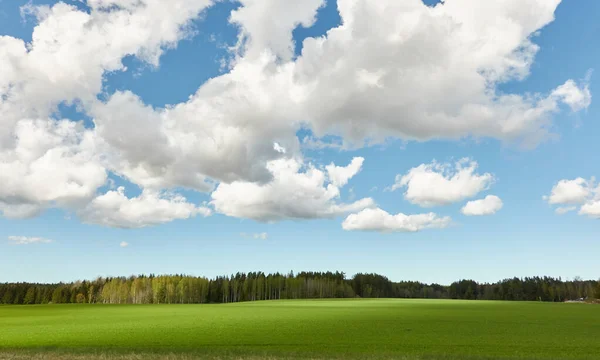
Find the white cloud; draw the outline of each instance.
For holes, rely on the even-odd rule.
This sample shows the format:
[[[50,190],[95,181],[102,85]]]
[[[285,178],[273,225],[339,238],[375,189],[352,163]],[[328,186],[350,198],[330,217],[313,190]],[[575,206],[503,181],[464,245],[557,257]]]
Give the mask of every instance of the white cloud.
[[[240,236],[247,238],[247,237],[255,239],[267,240],[268,238],[268,233],[264,232],[260,233],[249,234],[245,233],[240,233]]]
[[[268,238],[268,234],[264,232],[262,233],[254,234],[254,238],[257,239],[266,240]]]
[[[93,0],[86,3],[91,7],[89,12],[78,10],[75,6],[59,2],[52,6],[28,6],[28,12],[36,15],[38,23],[33,30],[31,43],[27,44],[22,40],[7,36],[0,36],[0,61],[3,65],[0,71],[0,108],[3,114],[3,125],[0,129],[0,145],[9,138],[12,127],[22,116],[46,118],[59,102],[79,99],[85,102],[92,100],[101,92],[104,74],[108,72],[125,70],[121,59],[130,54],[156,67],[164,48],[175,46],[180,39],[189,35],[188,24],[213,2],[206,0],[175,0],[167,2],[160,0],[121,1]]]
[[[124,248],[129,246],[129,244],[130,243],[123,241],[119,244],[121,248]]]
[[[563,215],[576,210],[578,208],[575,206],[569,206],[567,207],[560,207],[556,208],[555,212],[559,215]]]
[[[548,201],[548,203],[552,205],[557,204],[583,204],[591,194],[591,185],[593,180],[589,181],[582,178],[577,178],[573,180],[560,180],[552,189],[550,196],[545,196],[544,199]]]
[[[516,141],[532,146],[548,136],[551,115],[559,110],[559,105],[564,102],[575,111],[587,107],[592,99],[586,84],[580,86],[570,79],[546,95],[536,94],[529,96],[499,93],[495,90],[499,83],[526,78],[539,47],[531,41],[532,35],[553,20],[555,10],[560,0],[538,0],[490,2],[475,0],[449,1],[432,8],[419,1],[396,1],[342,0],[337,2],[343,22],[340,26],[330,30],[325,37],[305,39],[303,50],[294,67],[294,74],[307,95],[301,106],[318,137],[328,134],[342,135],[345,141],[359,143],[364,140],[380,141],[388,137],[424,140],[435,138],[492,137],[511,142]]]
[[[580,215],[585,215],[591,218],[598,219],[600,219],[600,200],[595,200],[597,201],[591,201],[583,205],[582,206],[579,212]]]
[[[490,136],[508,140],[524,137],[533,143],[543,137],[548,128],[548,115],[556,110],[560,101],[585,104],[587,96],[577,96],[575,83],[571,81],[546,97],[536,95],[526,98],[515,95],[494,95],[495,83],[526,75],[537,47],[527,40],[531,33],[551,21],[558,1],[544,2],[529,0],[530,12],[521,13],[523,6],[512,2],[486,9],[471,0],[461,8],[449,3],[432,9],[418,2],[399,5],[393,2],[342,1],[338,3],[345,24],[328,32],[327,37],[305,40],[303,54],[295,61],[291,60],[291,32],[297,24],[310,25],[322,1],[313,0],[290,6],[280,6],[278,2],[246,0],[232,15],[231,21],[241,26],[240,54],[229,73],[207,81],[188,101],[166,109],[150,109],[131,93],[117,93],[105,103],[96,103],[92,111],[100,134],[108,146],[109,168],[141,186],[174,188],[180,186],[208,192],[213,185],[210,179],[227,183],[242,181],[262,183],[269,180],[268,162],[283,157],[299,156],[300,147],[294,132],[304,124],[322,135],[341,134],[346,141],[392,136],[425,140],[433,137]],[[469,16],[471,8],[494,20],[485,22]],[[131,136],[135,141],[122,142],[117,139]],[[121,119],[124,115],[134,125],[129,126]],[[150,157],[142,149],[155,148]],[[454,84],[458,82],[464,84],[458,92]],[[363,26],[376,21],[378,27]],[[141,132],[139,122],[146,125]],[[420,46],[423,40],[430,46]],[[364,85],[354,85],[354,79]]]
[[[592,99],[588,84],[584,84],[583,87],[578,86],[573,80],[568,80],[567,82],[555,89],[552,93],[552,95],[559,98],[566,104],[574,111],[579,111],[588,108],[591,104],[591,99]]]
[[[268,234],[264,232],[262,233],[258,233],[253,235],[254,239],[258,239],[265,240],[268,238]]]
[[[97,197],[78,213],[83,222],[119,228],[141,228],[166,223],[178,219],[187,219],[198,215],[207,216],[211,215],[211,210],[205,207],[200,207],[188,202],[182,195],[158,193],[150,190],[144,190],[139,197],[127,198],[123,187],[119,187],[116,191],[110,191],[103,195]]]
[[[282,60],[290,60],[294,54],[292,31],[298,26],[310,27],[315,22],[317,10],[325,4],[325,0],[282,1],[278,0],[239,0],[242,6],[231,13],[230,22],[240,26],[238,45],[246,58],[251,59],[258,57],[265,51],[270,51]]]
[[[284,154],[286,153],[286,149],[279,144],[278,143],[274,143],[273,148],[276,151],[282,154]]]
[[[105,157],[95,131],[85,129],[83,124],[68,120],[53,120],[51,116],[59,103],[74,104],[85,113],[101,91],[105,73],[115,71],[125,71],[121,58],[131,55],[154,66],[158,66],[158,61],[165,48],[174,47],[178,40],[189,35],[188,23],[212,2],[205,0],[187,1],[137,0],[133,1],[91,0],[87,2],[90,12],[82,11],[61,1],[53,6],[27,6],[22,10],[38,19],[30,43],[8,36],[0,36],[0,134],[0,210],[0,214],[11,219],[35,216],[50,207],[79,208],[94,198],[97,189],[107,181],[106,167],[100,160]]]
[[[401,213],[392,215],[378,207],[373,209],[366,209],[354,214],[349,215],[344,221],[342,225],[344,230],[353,231],[368,231],[391,232],[416,232],[424,229],[437,228],[444,228],[450,225],[451,221],[450,217],[440,217],[433,213],[413,215],[406,215]]]
[[[209,80],[186,102],[163,109],[154,109],[143,104],[137,96],[129,92],[117,92],[104,103],[96,102],[91,110],[99,135],[104,141],[102,150],[106,155],[108,168],[140,186],[158,188],[169,188],[184,187],[200,191],[210,191],[217,181],[229,183],[235,181],[264,182],[270,180],[271,175],[266,166],[269,161],[281,158],[289,158],[299,155],[300,145],[294,130],[297,122],[288,117],[294,106],[286,96],[291,85],[287,74],[278,72],[269,66],[272,58],[268,56],[254,63],[239,62],[231,73]]]
[[[94,197],[97,188],[105,183],[107,176],[105,169],[100,163],[95,152],[95,141],[91,132],[84,129],[82,124],[65,120],[60,121],[22,120],[16,126],[13,135],[14,146],[12,150],[0,152],[0,210],[8,217],[19,218],[35,216],[45,208],[56,206],[70,207],[86,202]]]
[[[494,176],[488,173],[482,174],[478,174],[475,172],[478,166],[477,162],[466,159],[462,159],[453,165],[448,163],[442,164],[435,162],[428,164],[423,164],[410,170],[405,176],[397,175],[395,184],[390,188],[394,190],[406,188],[404,195],[409,202],[425,207],[429,207],[447,205],[473,197],[482,191],[488,189],[494,180]]]
[[[11,204],[0,200],[0,214],[9,219],[21,219],[34,217],[38,215],[43,211],[43,207],[39,205],[33,204]]]
[[[219,213],[240,218],[247,218],[265,222],[278,221],[288,219],[304,219],[329,218],[360,210],[374,205],[374,201],[368,197],[349,204],[345,204],[338,201],[340,194],[339,187],[332,182],[328,183],[324,172],[316,168],[312,164],[304,165],[299,159],[281,159],[269,162],[267,166],[273,177],[272,181],[264,184],[237,181],[230,184],[221,183],[213,193],[211,203]]]
[[[239,42],[229,73],[208,80],[185,102],[155,109],[127,90],[104,95],[106,73],[126,70],[121,59],[131,55],[156,68],[164,51],[194,33],[189,24],[213,2],[209,0],[88,0],[88,12],[64,3],[41,7],[27,6],[27,11],[38,18],[30,44],[9,36],[0,36],[0,179],[0,211],[4,217],[20,218],[34,216],[51,207],[71,208],[89,221],[110,226],[133,227],[190,217],[198,207],[164,194],[180,187],[213,194],[213,205],[223,214],[266,221],[330,217],[373,206],[371,198],[345,205],[339,202],[339,190],[360,168],[358,159],[346,168],[328,166],[325,173],[309,164],[303,172],[302,147],[295,133],[304,127],[315,134],[304,145],[347,149],[392,138],[424,140],[435,138],[491,137],[532,146],[550,136],[553,115],[565,104],[575,111],[587,108],[592,102],[587,80],[579,84],[571,80],[543,94],[518,95],[497,92],[499,83],[526,78],[538,49],[531,36],[553,20],[559,0],[510,0],[483,4],[478,0],[447,1],[432,8],[419,1],[337,0],[342,23],[322,37],[305,39],[301,56],[294,58],[293,30],[298,26],[311,26],[323,1],[242,0],[229,19],[240,27]],[[455,177],[420,174],[446,187],[430,199],[414,181],[407,183],[407,199],[424,206],[450,203],[474,196],[492,181],[491,175],[472,174],[467,184],[455,184]],[[119,191],[97,196],[111,171],[144,189],[140,198],[128,199]],[[95,129],[90,130],[69,120],[50,119],[60,102],[71,104],[94,119]],[[147,219],[136,218],[123,209],[141,201],[160,208],[148,210]],[[104,210],[108,198],[115,199],[112,215]],[[337,139],[330,144],[319,139]]]
[[[364,158],[360,157],[355,157],[348,166],[344,167],[338,166],[332,163],[326,167],[329,179],[334,186],[341,187],[345,186],[351,178],[361,171],[362,166],[364,162]]]
[[[9,242],[15,245],[26,245],[42,243],[50,243],[54,241],[45,238],[37,237],[15,236],[9,236],[8,238]]]
[[[595,178],[593,177],[589,180],[580,177],[572,180],[561,180],[553,187],[550,195],[542,197],[550,204],[554,205],[558,204],[563,205],[573,205],[571,206],[562,206],[557,208],[555,212],[560,215],[576,210],[578,205],[580,206],[578,214],[595,219],[600,219],[600,185],[595,187]]]
[[[469,216],[477,216],[492,215],[499,211],[503,206],[503,201],[498,197],[493,195],[489,195],[482,199],[473,201],[469,201],[461,210],[462,214]]]

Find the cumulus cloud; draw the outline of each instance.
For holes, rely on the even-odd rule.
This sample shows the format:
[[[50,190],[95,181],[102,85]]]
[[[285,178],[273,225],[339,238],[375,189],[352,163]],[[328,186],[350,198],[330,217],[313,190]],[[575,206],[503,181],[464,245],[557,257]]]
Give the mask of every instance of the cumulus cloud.
[[[409,202],[425,207],[429,207],[447,205],[473,197],[482,191],[488,189],[494,180],[494,176],[489,173],[480,174],[476,173],[478,165],[477,162],[467,159],[462,159],[454,164],[433,162],[430,164],[422,164],[408,171],[407,175],[397,175],[395,184],[390,189],[395,190],[406,188],[404,195]]]
[[[558,207],[555,211],[557,214],[562,215],[576,210],[579,205],[578,214],[596,219],[600,219],[600,185],[596,187],[596,181],[593,177],[589,180],[580,177],[572,180],[561,180],[553,187],[549,196],[544,196],[543,199],[547,201],[550,205],[572,205]]]
[[[40,237],[36,237],[16,236],[10,236],[9,235],[8,240],[11,244],[18,245],[28,245],[32,244],[49,243],[53,242],[52,240]]]
[[[593,182],[582,178],[577,178],[573,180],[561,180],[553,187],[549,196],[545,196],[544,199],[548,201],[548,203],[552,205],[557,204],[583,204],[591,194],[591,183]]]
[[[336,184],[340,179],[334,180],[328,179],[324,172],[318,169],[311,164],[304,164],[300,159],[280,159],[269,162],[267,166],[272,175],[273,180],[265,184],[237,181],[229,184],[221,183],[213,193],[211,203],[219,213],[240,218],[247,218],[265,222],[270,222],[288,219],[305,219],[330,218],[369,207],[374,206],[374,201],[370,198],[364,198],[349,204],[339,203],[340,189]],[[341,183],[347,182],[360,168],[353,173]],[[348,167],[353,167],[352,162]]]
[[[447,1],[432,8],[419,1],[394,1],[342,0],[337,2],[343,24],[327,32],[326,37],[305,39],[302,55],[297,59],[294,71],[299,83],[308,91],[303,108],[317,136],[334,133],[343,136],[345,141],[359,143],[365,140],[378,141],[391,136],[406,139],[458,138],[468,136],[498,138],[509,142],[520,141],[531,147],[548,136],[551,115],[559,110],[559,104],[566,104],[576,111],[589,106],[592,97],[586,84],[578,84],[570,80],[545,94],[522,95],[497,93],[496,88],[499,83],[526,78],[538,48],[531,40],[531,35],[552,21],[559,0],[540,0],[489,2],[482,4],[479,0]]]
[[[0,36],[0,114],[0,181],[3,185],[0,191],[0,212],[7,218],[21,218],[35,216],[50,207],[80,208],[93,199],[98,188],[107,181],[106,165],[101,161],[105,156],[97,133],[70,119],[55,120],[51,117],[59,103],[75,104],[83,111],[87,111],[103,88],[104,75],[108,72],[125,70],[121,59],[131,55],[154,66],[158,65],[159,59],[165,48],[174,47],[180,39],[189,35],[187,25],[212,2],[203,0],[192,1],[178,0],[168,3],[158,0],[123,1],[91,0],[86,2],[90,11],[83,11],[74,6],[60,2],[52,6],[26,6],[23,12],[34,16],[37,20],[30,44],[11,36]]]
[[[433,213],[413,215],[406,215],[402,213],[393,215],[379,208],[366,209],[354,214],[349,215],[344,221],[342,225],[344,230],[353,231],[367,231],[390,232],[416,232],[424,229],[439,228],[444,228],[450,225],[452,219],[448,217],[440,217]]]
[[[230,22],[239,26],[240,30],[238,37],[238,48],[248,60],[258,57],[265,51],[269,51],[276,55],[279,60],[290,60],[294,53],[292,33],[297,26],[310,27],[315,22],[317,10],[325,4],[325,0],[282,1],[278,0],[239,0],[242,6],[231,12]]]
[[[503,201],[498,197],[493,195],[489,195],[482,199],[473,201],[469,201],[461,210],[462,214],[469,216],[475,216],[492,215],[499,211],[503,206]]]
[[[142,103],[138,96],[130,92],[116,92],[105,102],[96,102],[91,110],[102,144],[108,168],[140,186],[156,188],[169,188],[184,187],[199,191],[211,191],[215,181],[230,182],[237,181],[264,182],[270,180],[271,175],[265,165],[271,160],[297,155],[300,147],[291,123],[273,120],[265,114],[276,115],[285,120],[286,103],[278,100],[278,94],[269,95],[270,89],[283,86],[286,79],[274,77],[265,79],[257,74],[262,73],[261,64],[244,63],[237,66],[231,73],[208,81],[186,102],[162,109],[154,109]]]
[[[93,199],[85,208],[78,212],[80,218],[87,223],[120,228],[139,228],[166,223],[178,219],[187,219],[199,215],[208,217],[212,211],[206,207],[198,206],[187,201],[185,197],[176,194],[160,193],[150,190],[144,190],[139,197],[127,198],[124,187],[120,187],[115,191],[110,191]]]
[[[21,120],[14,130],[14,148],[10,151],[0,152],[0,209],[6,217],[19,218],[34,216],[47,207],[58,206],[68,207],[87,202],[93,198],[97,188],[105,183],[107,176],[105,169],[99,162],[95,150],[95,141],[91,132],[84,129],[82,124],[66,120],[56,121],[32,120]]]
[[[159,0],[122,1],[92,0],[87,2],[90,12],[82,11],[75,6],[59,2],[52,6],[28,6],[29,12],[36,16],[38,22],[33,31],[31,43],[27,44],[22,40],[8,36],[0,36],[0,61],[3,65],[0,75],[0,108],[3,114],[3,125],[0,129],[0,145],[9,139],[12,126],[24,116],[46,118],[59,102],[79,100],[86,102],[92,100],[102,91],[103,77],[106,72],[125,70],[121,60],[130,54],[156,67],[165,48],[175,46],[180,39],[190,35],[186,26],[212,3],[208,0],[177,0],[166,2]]]
[[[209,0],[87,0],[87,11],[61,2],[51,6],[28,6],[27,12],[37,17],[31,43],[9,36],[0,36],[0,181],[8,186],[0,191],[0,212],[7,218],[32,217],[51,207],[74,209],[87,221],[111,226],[138,227],[192,216],[194,205],[164,195],[179,188],[211,193],[213,207],[224,214],[263,221],[331,217],[373,206],[371,198],[348,204],[339,203],[339,190],[362,166],[360,159],[345,168],[304,164],[297,130],[305,128],[315,134],[304,145],[347,149],[393,138],[423,141],[435,138],[489,137],[535,146],[552,132],[552,117],[564,104],[576,112],[589,107],[592,96],[587,83],[569,80],[543,93],[523,95],[497,92],[498,84],[526,78],[538,49],[531,36],[553,20],[559,0],[514,0],[483,3],[477,0],[446,1],[432,8],[419,1],[337,0],[342,23],[324,36],[304,39],[301,56],[295,57],[292,33],[297,26],[311,27],[324,0],[285,2],[274,0],[242,0],[228,20],[239,27],[239,35],[229,73],[208,80],[185,102],[160,108],[146,105],[138,95],[126,90],[103,94],[107,73],[126,70],[121,59],[131,55],[156,68],[163,53],[194,33],[190,23],[213,3]],[[420,174],[446,188],[429,199],[415,181],[407,181],[407,199],[422,206],[447,204],[474,196],[493,180],[490,174],[474,175],[466,184],[450,175]],[[159,208],[149,221],[133,218],[124,210],[107,215],[100,204],[109,197],[124,205],[144,201]],[[117,191],[98,196],[97,191],[106,183],[109,173],[117,174],[143,189],[141,197],[129,199]],[[51,117],[60,103],[72,104],[94,120],[94,130],[68,119],[55,120]],[[188,209],[174,215],[160,207],[166,202]]]
[[[596,219],[600,219],[600,200],[595,200],[587,203],[583,205],[580,209],[579,214],[582,215],[588,216],[588,217]]]
[[[43,211],[43,207],[39,205],[35,204],[11,204],[0,200],[0,214],[9,219],[21,219],[34,217],[38,215]]]
[[[130,243],[123,241],[119,244],[121,248],[124,248],[129,246],[129,244]]]
[[[345,167],[337,166],[333,163],[327,166],[326,167],[329,179],[334,186],[341,187],[345,186],[351,178],[355,176],[361,169],[364,162],[364,158],[358,157],[353,159],[349,165]]]
[[[556,88],[552,93],[552,95],[562,100],[566,104],[574,111],[582,110],[588,108],[591,104],[591,94],[588,84],[583,84],[583,87],[578,85],[572,80],[569,80],[562,85]]]

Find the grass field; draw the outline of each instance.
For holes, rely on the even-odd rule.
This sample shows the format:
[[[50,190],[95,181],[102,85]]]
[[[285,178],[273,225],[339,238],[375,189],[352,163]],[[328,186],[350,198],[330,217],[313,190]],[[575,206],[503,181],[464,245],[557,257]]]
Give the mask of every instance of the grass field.
[[[68,359],[101,358],[150,359],[168,356],[173,359],[210,358],[262,359],[270,358],[464,359],[600,359],[600,307],[595,305],[509,302],[483,302],[420,300],[317,300],[313,301],[281,301],[212,305],[65,305],[33,306],[0,306],[0,359],[53,358]]]

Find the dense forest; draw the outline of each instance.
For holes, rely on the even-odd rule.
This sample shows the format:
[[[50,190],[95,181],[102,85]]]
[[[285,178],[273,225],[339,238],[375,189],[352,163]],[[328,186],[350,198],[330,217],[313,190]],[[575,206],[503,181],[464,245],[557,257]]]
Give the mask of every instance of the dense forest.
[[[252,272],[220,277],[212,279],[184,275],[144,276],[101,278],[91,281],[78,281],[73,283],[45,284],[15,283],[0,284],[0,304],[38,304],[91,303],[110,304],[221,303],[264,300],[286,299],[347,298],[357,297],[366,298],[415,298],[536,301],[560,302],[573,299],[600,298],[600,282],[577,279],[569,281],[547,277],[512,278],[493,283],[480,284],[472,280],[457,281],[448,286],[409,281],[393,282],[386,277],[376,274],[357,274],[348,280],[343,272],[306,272],[283,274],[265,274],[261,272]]]

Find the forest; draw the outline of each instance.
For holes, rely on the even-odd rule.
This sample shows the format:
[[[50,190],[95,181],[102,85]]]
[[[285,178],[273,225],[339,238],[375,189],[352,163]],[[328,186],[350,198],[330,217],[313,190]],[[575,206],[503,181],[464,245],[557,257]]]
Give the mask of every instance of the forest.
[[[472,280],[461,280],[448,285],[428,284],[412,281],[394,282],[379,274],[357,274],[348,279],[343,272],[304,272],[284,274],[266,274],[262,272],[251,272],[213,278],[179,275],[145,275],[125,277],[100,277],[94,280],[52,284],[14,283],[0,284],[0,304],[14,304],[18,305],[83,303],[98,304],[177,304],[225,303],[234,302],[284,299],[362,298],[410,298],[533,301],[560,302],[568,300],[600,298],[600,281],[576,279],[569,281],[548,277],[509,278],[495,283],[478,283]]]

